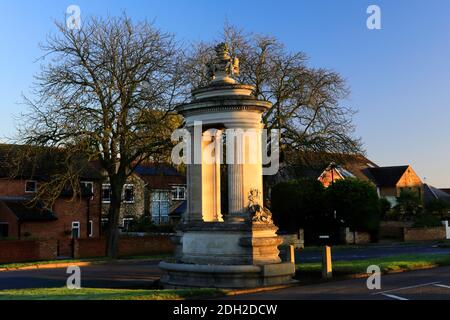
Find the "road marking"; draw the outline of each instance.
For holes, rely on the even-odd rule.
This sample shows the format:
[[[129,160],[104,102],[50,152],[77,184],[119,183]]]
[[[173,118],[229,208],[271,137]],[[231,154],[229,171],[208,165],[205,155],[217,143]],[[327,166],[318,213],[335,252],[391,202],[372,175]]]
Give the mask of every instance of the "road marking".
[[[394,295],[382,293],[382,295],[387,297],[390,298],[398,300],[405,301],[409,300],[409,299]]]
[[[397,288],[398,289],[393,289],[385,291],[374,293],[372,294],[375,295],[383,295],[386,293],[398,291],[410,289],[422,287],[439,284],[441,282],[430,282],[432,283],[421,284],[412,286]]]
[[[450,286],[439,284],[434,284],[434,286],[445,288],[450,289]]]

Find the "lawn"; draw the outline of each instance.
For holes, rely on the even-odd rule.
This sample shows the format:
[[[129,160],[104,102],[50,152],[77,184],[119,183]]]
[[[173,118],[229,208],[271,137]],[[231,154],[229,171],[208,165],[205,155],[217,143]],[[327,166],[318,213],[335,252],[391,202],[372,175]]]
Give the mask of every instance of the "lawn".
[[[427,268],[450,265],[450,256],[439,254],[432,254],[430,255],[409,255],[391,256],[383,258],[379,258],[348,261],[339,261],[333,262],[333,274],[337,276],[347,276],[357,274],[363,274],[367,272],[367,267],[373,265],[378,265],[383,273],[406,271]],[[322,262],[315,262],[313,263],[305,263],[297,264],[297,277],[302,278],[307,276],[316,277],[321,275]]]
[[[109,258],[105,257],[99,257],[97,258],[75,259],[50,260],[18,263],[0,264],[0,269],[14,269],[33,266],[43,266],[49,264],[77,263],[78,262],[103,263],[114,261]],[[118,260],[149,260],[147,261],[156,260],[161,260],[165,259],[168,260],[172,258],[172,254],[159,254],[155,255],[143,256],[138,256],[122,257]]]
[[[0,300],[176,300],[195,299],[219,297],[225,295],[227,291],[216,289],[199,289],[157,290],[140,290],[118,289],[104,289],[84,288],[77,290],[70,290],[66,288],[47,288],[43,289],[32,289],[10,290],[0,290]]]

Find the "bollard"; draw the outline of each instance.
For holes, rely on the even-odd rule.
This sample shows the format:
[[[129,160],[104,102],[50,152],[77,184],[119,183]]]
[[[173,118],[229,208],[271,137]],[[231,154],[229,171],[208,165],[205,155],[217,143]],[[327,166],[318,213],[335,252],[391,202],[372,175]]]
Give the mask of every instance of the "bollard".
[[[322,270],[322,276],[324,279],[328,279],[332,278],[332,266],[331,247],[329,246],[325,246],[323,251]]]
[[[295,264],[295,250],[293,245],[290,245],[286,247],[285,256],[285,261],[288,262]]]

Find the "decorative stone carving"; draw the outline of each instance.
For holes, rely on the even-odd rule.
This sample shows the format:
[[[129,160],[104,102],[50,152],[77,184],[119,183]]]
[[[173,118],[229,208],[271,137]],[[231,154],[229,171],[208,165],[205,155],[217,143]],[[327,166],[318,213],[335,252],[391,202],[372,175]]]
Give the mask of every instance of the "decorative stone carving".
[[[208,74],[212,79],[217,80],[223,80],[228,82],[230,76],[235,76],[239,75],[239,59],[231,57],[229,48],[228,44],[224,43],[219,43],[215,48],[216,53],[216,57],[211,62],[207,64]]]
[[[262,206],[259,201],[260,195],[260,191],[257,189],[253,189],[249,192],[248,199],[249,200],[248,211],[251,216],[252,222],[257,223],[264,223],[268,224],[273,223],[272,219],[272,215],[270,211]]]

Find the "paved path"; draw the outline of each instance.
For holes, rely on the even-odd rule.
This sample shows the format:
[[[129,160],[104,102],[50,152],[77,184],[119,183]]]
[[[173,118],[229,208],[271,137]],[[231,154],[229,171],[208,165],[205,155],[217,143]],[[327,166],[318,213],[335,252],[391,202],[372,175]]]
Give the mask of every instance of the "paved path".
[[[87,266],[81,267],[81,286],[95,288],[151,288],[155,287],[155,281],[160,279],[161,272],[158,266],[159,261],[135,262],[129,262],[113,263]],[[57,268],[55,269],[43,269],[0,272],[0,290],[7,289],[40,288],[65,287],[67,278],[66,268]]]
[[[356,300],[450,300],[450,267],[437,268],[396,274],[384,275],[381,279],[381,290],[369,290],[366,285],[366,279],[357,279],[337,281],[311,285],[301,285],[284,289],[266,292],[228,297],[225,300]]]
[[[409,244],[407,245],[399,243],[401,244],[378,244],[360,248],[340,248],[332,251],[333,260],[337,261],[341,260],[345,261],[365,259],[385,257],[394,255],[417,254],[450,254],[450,248],[439,248],[437,243]],[[309,250],[298,252],[296,254],[296,263],[307,262],[317,262],[321,261],[322,257],[320,249],[316,250]]]

